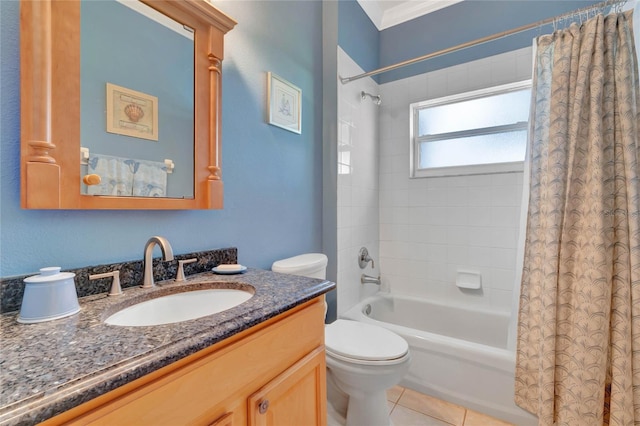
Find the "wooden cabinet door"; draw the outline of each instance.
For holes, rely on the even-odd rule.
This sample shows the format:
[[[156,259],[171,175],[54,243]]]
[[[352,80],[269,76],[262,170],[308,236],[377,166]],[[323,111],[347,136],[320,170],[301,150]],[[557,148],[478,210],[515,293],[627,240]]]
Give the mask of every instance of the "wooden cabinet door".
[[[226,413],[226,414],[217,419],[210,424],[209,426],[234,426],[233,417],[233,413]]]
[[[249,397],[248,404],[248,414],[249,426],[326,426],[326,374],[325,353],[323,347],[319,347],[286,370]]]

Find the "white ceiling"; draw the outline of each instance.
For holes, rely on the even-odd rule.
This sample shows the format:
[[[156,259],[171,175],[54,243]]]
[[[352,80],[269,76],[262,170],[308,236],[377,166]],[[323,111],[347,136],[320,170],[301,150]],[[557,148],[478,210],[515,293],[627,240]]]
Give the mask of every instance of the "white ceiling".
[[[360,5],[378,29],[382,30],[443,8],[464,0],[357,0]]]

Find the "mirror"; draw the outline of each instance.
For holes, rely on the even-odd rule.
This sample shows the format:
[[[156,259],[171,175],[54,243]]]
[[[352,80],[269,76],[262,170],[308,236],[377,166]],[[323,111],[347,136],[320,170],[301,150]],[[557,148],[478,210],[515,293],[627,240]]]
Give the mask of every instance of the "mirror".
[[[156,0],[130,1],[45,1],[21,2],[21,203],[23,208],[36,209],[201,209],[222,208],[223,198],[222,168],[220,162],[221,65],[224,35],[237,23],[204,0],[174,1]],[[101,185],[92,185],[97,174],[101,182],[118,182],[109,189],[95,190]]]
[[[82,1],[80,5],[80,102],[81,144],[85,156],[80,163],[81,175],[97,174],[103,178],[97,185],[81,185],[82,194],[180,198],[193,198],[194,117],[194,37],[193,30],[138,1],[114,1]],[[113,31],[114,22],[118,22],[117,31]]]

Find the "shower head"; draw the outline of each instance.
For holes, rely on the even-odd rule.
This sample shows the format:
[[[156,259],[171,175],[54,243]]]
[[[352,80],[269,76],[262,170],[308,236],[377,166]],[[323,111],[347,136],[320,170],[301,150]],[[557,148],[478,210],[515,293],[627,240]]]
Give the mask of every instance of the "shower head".
[[[363,91],[361,91],[361,100],[366,100],[367,97],[371,98],[371,99],[375,104],[379,106],[382,102],[381,97],[380,95],[373,95]]]

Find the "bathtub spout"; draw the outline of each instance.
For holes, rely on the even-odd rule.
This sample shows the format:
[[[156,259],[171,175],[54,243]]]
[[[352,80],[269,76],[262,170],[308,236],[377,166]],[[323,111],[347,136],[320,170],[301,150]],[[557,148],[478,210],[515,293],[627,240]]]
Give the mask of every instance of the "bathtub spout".
[[[378,285],[381,285],[381,281],[380,276],[376,277],[371,276],[364,274],[362,274],[361,277],[361,284],[370,283]]]

